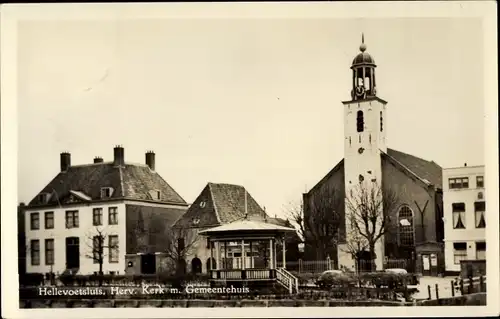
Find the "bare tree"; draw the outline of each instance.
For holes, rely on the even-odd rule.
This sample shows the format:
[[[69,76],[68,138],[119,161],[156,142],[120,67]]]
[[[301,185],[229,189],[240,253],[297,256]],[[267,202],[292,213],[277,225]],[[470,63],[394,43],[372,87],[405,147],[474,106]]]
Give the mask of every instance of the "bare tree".
[[[399,198],[396,192],[391,189],[383,189],[375,181],[370,182],[362,182],[351,189],[346,197],[346,215],[351,227],[349,232],[354,239],[354,244],[358,240],[367,245],[369,250],[372,270],[374,266],[375,250],[375,244],[387,233],[391,231],[390,214],[398,204]]]
[[[192,254],[193,250],[196,248],[196,244],[198,239],[197,229],[178,225],[171,227],[167,230],[165,246],[165,250],[164,252],[169,259],[175,264],[176,270],[176,274],[181,275],[185,273],[186,269],[185,263],[187,256]]]
[[[344,252],[349,254],[355,261],[355,268],[358,273],[360,271],[361,261],[361,254],[369,248],[369,244],[365,237],[363,237],[358,231],[352,230],[356,228],[353,224],[355,220],[353,216],[349,216],[347,221],[351,223],[351,230],[346,233],[345,245],[342,245],[341,250]]]
[[[97,225],[93,232],[88,232],[86,236],[87,238],[87,245],[90,249],[85,253],[85,257],[91,259],[99,265],[99,270],[98,274],[103,276],[103,268],[104,258],[107,257],[112,250],[118,250],[118,244],[112,243],[108,240],[107,245],[105,240],[109,239],[109,235],[105,231],[104,229],[100,229]],[[105,253],[107,249],[108,253]]]
[[[302,203],[298,205],[291,205],[287,210],[287,214],[298,230],[300,236],[306,247],[313,247],[316,251],[316,258],[325,259],[338,243],[339,235],[339,228],[341,224],[344,201],[339,191],[331,187],[324,186],[310,196],[306,197]]]

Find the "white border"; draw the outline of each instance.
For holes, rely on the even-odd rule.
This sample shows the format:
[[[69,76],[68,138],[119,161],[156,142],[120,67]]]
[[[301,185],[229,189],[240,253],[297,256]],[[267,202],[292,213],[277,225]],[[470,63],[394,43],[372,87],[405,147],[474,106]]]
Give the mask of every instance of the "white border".
[[[497,23],[495,1],[440,2],[370,2],[314,3],[176,3],[166,4],[154,3],[142,4],[136,3],[114,4],[51,4],[5,5],[1,6],[1,144],[2,212],[1,216],[2,238],[2,317],[15,318],[27,317],[50,318],[108,318],[173,317],[351,317],[439,316],[443,317],[458,316],[499,315],[499,271],[499,238],[498,163],[497,44]],[[477,17],[483,19],[485,54],[485,157],[488,211],[494,212],[488,216],[487,238],[488,298],[487,307],[410,307],[304,308],[213,308],[185,309],[181,308],[113,309],[48,309],[19,310],[17,304],[17,262],[4,262],[17,260],[16,236],[17,192],[17,119],[16,105],[17,65],[16,60],[17,20],[85,19],[90,20],[120,19],[211,18],[397,18],[402,17]]]

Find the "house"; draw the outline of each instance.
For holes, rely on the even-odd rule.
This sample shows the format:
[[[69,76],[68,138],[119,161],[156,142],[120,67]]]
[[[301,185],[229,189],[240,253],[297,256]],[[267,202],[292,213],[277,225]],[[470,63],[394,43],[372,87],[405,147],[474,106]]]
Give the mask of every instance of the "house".
[[[484,166],[469,166],[465,165],[462,167],[456,167],[443,169],[443,192],[444,214],[444,243],[446,272],[456,274],[461,271],[461,261],[486,261],[486,212],[484,170]]]
[[[339,216],[337,241],[328,247],[329,251],[319,253],[315,247],[306,247],[309,259],[325,258],[329,254],[338,266],[354,268],[355,258],[348,252],[346,237],[352,234],[351,223],[346,216],[351,215],[346,198],[352,195],[360,185],[378,184],[383,194],[393,190],[398,193],[398,206],[388,212],[390,230],[374,246],[376,269],[383,269],[388,260],[404,260],[410,271],[422,271],[423,261],[428,259],[437,260],[438,264],[435,272],[444,267],[443,237],[444,233],[442,205],[442,169],[437,163],[387,147],[387,102],[379,97],[375,73],[376,65],[372,56],[366,52],[367,48],[363,38],[360,50],[351,63],[352,81],[351,99],[343,102],[344,114],[344,135],[342,139],[344,146],[344,157],[313,188],[303,195],[304,215],[306,219],[319,213],[317,207],[321,201],[328,211],[337,211]],[[334,197],[338,200],[331,200],[324,204],[324,199]]]
[[[25,218],[25,237],[27,246],[26,267],[28,273],[68,272],[82,274],[91,274],[99,271],[99,262],[96,258],[96,245],[102,244],[103,259],[102,266],[104,273],[123,273],[126,267],[125,254],[145,256],[142,265],[148,271],[155,267],[149,253],[163,250],[162,243],[149,230],[150,225],[141,221],[155,219],[156,232],[161,233],[188,209],[188,204],[155,170],[155,152],[147,152],[145,156],[145,164],[126,163],[124,155],[124,147],[116,146],[113,161],[105,162],[98,156],[92,164],[71,165],[71,154],[65,152],[60,154],[60,170],[56,175],[23,209]],[[102,241],[96,240],[100,236]]]
[[[199,234],[200,231],[242,220],[248,217],[256,217],[268,223],[279,226],[285,220],[270,218],[257,202],[243,186],[223,183],[208,183],[183,216],[175,223],[174,228],[187,230],[190,232],[186,236],[182,245],[186,250],[185,260],[187,265],[187,271],[195,273],[206,273],[210,271],[211,245],[207,236]],[[237,251],[239,247],[230,245],[228,249],[228,253],[235,267],[241,263],[241,256],[239,256]],[[290,252],[294,252],[293,243],[296,237],[290,236],[291,240]]]

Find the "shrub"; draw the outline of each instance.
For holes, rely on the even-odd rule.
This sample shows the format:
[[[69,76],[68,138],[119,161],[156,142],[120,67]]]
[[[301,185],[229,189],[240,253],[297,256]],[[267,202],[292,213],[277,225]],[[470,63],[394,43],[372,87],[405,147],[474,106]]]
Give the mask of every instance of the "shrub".
[[[44,281],[44,277],[45,277],[43,273],[26,273],[19,276],[19,282],[21,286],[41,286]]]
[[[408,274],[390,273],[381,271],[383,272],[377,272],[365,273],[360,275],[360,280],[366,284],[372,285],[376,287],[386,287],[394,289],[395,288],[399,288],[403,287],[412,282],[413,278],[413,274]]]
[[[352,275],[348,273],[341,273],[325,272],[321,274],[316,283],[321,287],[344,287],[353,286],[357,284],[357,279]]]

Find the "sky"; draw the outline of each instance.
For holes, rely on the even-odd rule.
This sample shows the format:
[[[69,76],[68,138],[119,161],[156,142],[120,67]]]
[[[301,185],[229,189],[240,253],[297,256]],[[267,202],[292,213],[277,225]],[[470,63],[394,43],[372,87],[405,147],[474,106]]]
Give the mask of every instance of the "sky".
[[[299,202],[303,193],[314,186],[343,156],[343,101],[350,99],[352,59],[358,53],[363,31],[368,51],[377,63],[377,95],[388,102],[386,131],[388,147],[437,162],[441,167],[484,165],[484,53],[481,20],[468,18],[315,19],[192,19],[76,20],[22,21],[18,29],[18,193],[20,202],[29,202],[59,171],[59,155],[63,150],[71,153],[73,165],[91,163],[96,155],[112,161],[114,146],[120,144],[125,148],[125,161],[144,164],[145,151],[152,150],[156,152],[156,170],[188,202],[193,202],[208,182],[242,184],[269,214],[283,216],[289,204]]]

